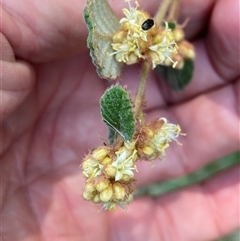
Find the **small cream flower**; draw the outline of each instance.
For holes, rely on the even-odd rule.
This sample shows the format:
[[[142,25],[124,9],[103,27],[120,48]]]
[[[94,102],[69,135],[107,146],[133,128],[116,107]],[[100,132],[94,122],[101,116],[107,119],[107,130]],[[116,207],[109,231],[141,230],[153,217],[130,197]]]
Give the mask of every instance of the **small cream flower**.
[[[138,62],[144,59],[152,63],[152,68],[154,68],[160,64],[165,65],[169,65],[169,61],[173,64],[173,68],[177,63],[172,60],[172,55],[177,53],[177,47],[172,30],[169,28],[167,22],[164,27],[153,24],[148,30],[142,27],[145,22],[149,20],[150,17],[148,13],[138,10],[139,5],[136,1],[136,7],[134,8],[131,6],[130,1],[127,1],[130,9],[123,9],[124,16],[120,21],[121,29],[112,37],[112,49],[115,51],[109,55],[115,55],[115,59],[119,62],[123,62],[127,64],[133,64]]]
[[[153,140],[152,140],[157,150],[161,152],[162,155],[167,155],[165,154],[165,150],[168,146],[169,148],[169,143],[173,140],[180,144],[177,140],[177,139],[180,134],[183,135],[185,134],[181,133],[181,129],[179,125],[176,125],[168,122],[166,118],[160,118],[159,120],[164,122],[160,129],[154,137]]]
[[[130,37],[126,36],[126,40],[122,43],[113,43],[112,46],[113,50],[117,50],[111,55],[116,54],[116,59],[118,62],[122,62],[127,63],[131,60],[131,54],[133,54],[138,58],[144,58],[144,56],[140,53],[139,48],[139,44],[137,40],[133,38],[128,38]]]
[[[116,168],[117,171],[115,177],[115,181],[117,181],[121,180],[124,174],[130,176],[132,179],[134,175],[133,170],[136,170],[136,165],[135,167],[134,163],[137,158],[137,152],[135,149],[131,155],[128,155],[127,150],[125,150],[121,152],[116,152],[117,156],[116,160],[112,163],[112,166]]]
[[[178,48],[174,39],[171,29],[168,28],[168,24],[166,22],[166,28],[163,32],[161,41],[158,43],[149,47],[149,49],[154,53],[153,55],[150,51],[150,55],[152,56],[152,65],[154,69],[157,66],[155,65],[163,64],[165,60],[171,60],[169,61],[173,63],[173,68],[177,63],[178,62],[174,62],[171,57],[173,54],[177,53],[177,50]]]
[[[102,171],[103,165],[102,165],[96,160],[90,157],[87,157],[83,162],[82,169],[83,167],[83,174],[88,178],[93,178],[100,175]]]

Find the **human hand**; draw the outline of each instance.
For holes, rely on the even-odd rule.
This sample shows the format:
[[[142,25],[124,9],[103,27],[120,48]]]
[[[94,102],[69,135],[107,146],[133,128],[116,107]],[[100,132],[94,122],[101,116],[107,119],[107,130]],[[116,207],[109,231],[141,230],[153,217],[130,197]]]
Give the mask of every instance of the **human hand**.
[[[2,240],[36,241],[41,240],[100,240],[154,240],[209,240],[222,235],[236,228],[239,222],[238,211],[239,169],[233,169],[207,182],[156,199],[144,198],[136,199],[129,207],[128,211],[118,210],[114,212],[98,212],[100,207],[84,201],[81,196],[84,180],[78,165],[89,149],[99,145],[101,141],[98,135],[105,136],[106,129],[101,121],[99,106],[99,100],[107,85],[105,80],[99,80],[86,48],[87,31],[81,13],[86,1],[51,1],[47,3],[25,0],[22,5],[16,0],[3,0],[2,48],[1,113],[2,123],[1,190]],[[239,92],[239,59],[236,55],[239,51],[239,43],[237,13],[238,1],[203,1],[193,2],[185,0],[182,4],[182,19],[192,18],[185,30],[194,41],[197,56],[193,81],[182,93],[169,93],[167,102],[154,75],[150,75],[146,97],[148,104],[147,117],[166,117],[172,122],[180,125],[187,136],[181,139],[183,146],[171,146],[165,162],[155,162],[156,166],[153,170],[148,163],[139,163],[138,186],[161,180],[180,176],[197,169],[209,162],[237,150],[239,143],[237,130],[239,126],[239,118],[237,96]],[[139,66],[126,67],[120,81],[127,84],[130,90],[134,93],[139,72]],[[144,3],[139,1],[142,8],[154,12],[159,2],[154,0]],[[110,2],[120,12],[125,3]]]

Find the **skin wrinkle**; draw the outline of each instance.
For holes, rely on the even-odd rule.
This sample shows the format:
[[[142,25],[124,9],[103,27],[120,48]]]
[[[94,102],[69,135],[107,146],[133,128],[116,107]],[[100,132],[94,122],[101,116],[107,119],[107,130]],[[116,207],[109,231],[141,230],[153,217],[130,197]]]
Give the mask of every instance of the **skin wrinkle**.
[[[168,207],[167,208],[165,204],[164,206],[160,205],[162,206],[158,208],[162,211],[160,213],[156,212],[157,220],[159,220],[155,223],[158,223],[159,229],[159,235],[163,238],[159,240],[163,241],[176,240],[180,240],[178,235],[176,231],[175,233],[176,237],[171,237],[168,235],[173,233],[171,232],[164,232],[162,227],[163,227],[166,225],[167,227],[171,227],[170,229],[178,230],[177,229],[177,227],[174,228],[175,224],[173,216],[171,212]],[[165,223],[165,225],[162,225],[163,222]],[[164,216],[164,221],[162,222],[163,218]],[[167,223],[167,226],[166,224]]]
[[[2,5],[4,5],[4,10],[7,10],[2,12],[9,14],[10,19],[11,17],[11,22],[15,23],[14,24],[14,32],[18,31],[18,41],[13,40],[15,41],[10,42],[11,38],[8,38],[9,41],[11,45],[15,50],[15,56],[23,59],[21,56],[16,53],[17,52],[16,49],[18,50],[21,48],[23,40],[22,34],[23,30],[21,28],[18,23],[22,23],[23,29],[27,29],[26,30],[31,32],[31,37],[33,36],[37,36],[37,32],[36,29],[38,28],[31,27],[34,21],[34,19],[32,19],[28,21],[24,21],[24,19],[19,16],[21,15],[15,14],[15,12],[10,9],[12,8],[7,7],[7,6],[3,1]],[[29,56],[34,55],[34,52],[37,51],[33,49],[33,50],[29,52]],[[36,45],[37,44],[37,40],[36,37],[34,41]],[[4,31],[4,35],[5,33],[7,31]],[[39,49],[37,48],[35,47],[35,49]],[[5,36],[8,37],[8,35]],[[29,24],[30,23],[32,24]]]
[[[43,174],[41,174],[29,182],[27,183],[28,187],[26,196],[27,196],[29,200],[28,204],[30,209],[32,213],[35,218],[34,221],[38,224],[38,228],[42,226],[41,224],[42,220],[40,218],[38,214],[38,207],[34,206],[35,200],[31,194],[31,189],[35,182],[37,182],[46,176],[47,178],[47,175]],[[39,235],[41,235],[42,236],[43,230],[40,230],[40,228],[39,229]],[[42,237],[41,239],[42,240],[46,240]],[[41,196],[40,192],[39,193]]]
[[[209,46],[206,42],[205,46],[208,51],[206,51],[208,55],[208,58],[211,64],[212,68],[213,68],[215,73],[219,76],[223,83],[228,83],[229,79],[228,81],[227,78],[223,76],[223,75],[219,70],[218,66],[217,66],[215,61],[216,59],[217,58],[213,58],[211,53],[212,51],[211,52],[211,47],[209,47]],[[218,60],[219,62],[219,57]]]
[[[233,95],[235,96],[236,101],[234,105],[235,107],[235,109],[237,116],[240,116],[240,111],[239,107],[240,99],[240,78],[238,78],[234,83],[232,86]],[[236,89],[235,87],[236,85]]]
[[[164,236],[163,241],[174,240],[192,240],[191,233],[189,235],[191,236],[181,236],[183,235],[177,233],[177,231],[181,228],[178,223],[176,226],[174,220],[177,220],[175,216],[179,215],[178,214],[174,214],[175,209],[171,209],[171,205],[168,206],[169,203],[171,203],[171,200],[176,198],[176,195],[178,195],[181,193],[177,190],[177,194],[170,198],[171,199],[167,202],[165,201],[165,197],[163,195],[163,201],[161,197],[160,197],[158,203],[159,201],[159,206],[161,206],[162,213],[159,213],[159,221],[158,221],[161,225],[161,219],[163,219],[165,224],[167,227],[171,227],[170,230],[175,230],[174,235],[177,235],[173,237],[168,236]],[[197,185],[183,189],[184,193],[193,191],[198,193],[199,197],[198,196],[195,198],[200,198],[200,202],[204,201],[204,205],[201,205],[205,207],[205,212],[210,213],[211,213],[212,209],[210,207],[212,206],[208,206],[209,201],[210,200],[205,200],[203,199],[205,191],[204,190],[205,186],[201,184],[197,184]],[[218,224],[215,221],[216,231],[216,235],[218,230],[216,225]],[[166,234],[171,234],[172,232],[167,230]],[[203,240],[201,236],[198,237],[200,238],[196,240]],[[189,217],[191,220],[192,215],[191,213]],[[206,207],[208,207],[208,212],[206,211]],[[167,204],[165,206],[164,203],[166,203]],[[183,219],[183,221],[188,221]],[[164,213],[165,215],[162,214]],[[167,222],[165,221],[168,220]]]
[[[3,3],[4,7],[6,11],[5,12],[9,13],[13,20],[16,20],[13,22],[19,23],[14,26],[17,27],[19,31],[18,31],[21,36],[22,36],[22,32],[25,32],[22,30],[28,31],[28,35],[30,35],[32,39],[33,36],[43,35],[44,37],[43,33],[42,35],[39,28],[38,30],[38,24],[35,18],[28,19],[27,16],[27,15],[22,14],[25,18],[21,17],[21,14],[15,14],[16,13],[10,9],[7,5]],[[39,38],[34,38],[33,42],[35,43],[33,48],[28,52],[27,56],[21,56],[21,52],[20,54],[16,54],[16,57],[20,57],[18,58],[23,59],[33,56],[38,55],[39,50],[46,44],[42,44],[42,47],[38,39]],[[21,38],[22,41],[14,41],[14,42],[16,46],[14,47],[18,49],[17,50],[21,48],[23,39]],[[40,12],[35,12],[35,10],[37,11],[39,9],[34,7],[30,9],[28,5],[28,11],[32,11],[36,13],[35,14],[35,16],[41,15],[41,13]],[[19,25],[20,22],[23,25]],[[15,49],[15,53],[17,52]]]
[[[209,210],[211,213],[212,218],[213,216],[213,220],[215,224],[214,224],[216,231],[216,233],[221,234],[221,235],[224,234],[224,233],[220,227],[221,226],[218,222],[217,218],[214,215],[214,211],[213,213],[214,207],[218,206],[216,204],[216,200],[215,202],[214,197],[212,197],[209,195],[208,194],[206,198],[206,193],[205,195],[206,199],[208,204],[206,204],[210,207]],[[199,184],[199,185],[202,189],[203,193],[204,191],[204,182],[203,184]]]
[[[224,80],[223,76],[222,76],[218,70],[218,69],[215,64],[214,58],[212,58],[212,55],[209,47],[205,39],[204,44],[204,45],[206,49],[207,56],[209,60],[209,62],[212,68],[215,73],[223,83],[223,84],[228,82],[225,81],[227,80]]]
[[[21,198],[26,199],[26,194],[25,196],[26,190],[24,187],[25,186],[19,185],[21,186],[16,187],[15,191],[14,189],[10,194],[7,195],[11,195],[10,198],[11,201],[11,198],[15,199],[15,196],[19,196],[21,193]],[[29,219],[27,219],[19,214],[16,214],[16,211],[14,214],[15,215],[14,220],[19,220],[19,219],[21,220],[29,226],[32,226],[32,221],[30,224],[28,220]],[[27,204],[29,202],[25,202],[24,209],[31,210]],[[8,212],[6,213],[6,210],[2,212],[6,214],[7,217],[10,213],[11,212]],[[22,207],[19,211],[20,213],[23,209]],[[4,204],[2,207],[2,210],[4,210]],[[13,224],[11,225],[16,225],[13,221]],[[21,223],[17,224],[20,225],[20,224]],[[36,225],[35,228],[37,227]],[[13,215],[13,211],[12,213]]]
[[[219,193],[216,190],[216,195],[212,195],[213,189],[217,188],[216,187],[216,183],[212,188],[207,182],[204,182],[199,184],[199,185],[202,189],[202,191],[205,195],[207,203],[207,204],[210,208],[209,207],[209,211],[212,211],[212,218],[215,224],[216,234],[218,234],[221,236],[222,236],[226,235],[226,231],[224,231],[224,227],[222,223],[222,217],[220,216],[218,216],[214,213],[219,213],[215,210],[217,210],[219,200],[217,194]],[[221,178],[221,174],[218,174],[214,177],[213,177],[215,180],[219,178]],[[236,167],[234,167],[230,169],[236,172]],[[223,172],[226,173],[226,171]],[[229,182],[229,181],[230,180],[226,181]],[[221,191],[221,189],[218,190]],[[224,187],[223,188],[224,190]]]
[[[71,210],[70,208],[71,206],[69,199],[69,198],[63,191],[62,194],[65,198],[67,206],[69,206],[69,209],[72,215],[70,216],[73,217],[75,219],[75,223],[79,230],[81,230],[82,234],[84,230],[82,229],[80,224],[78,224],[76,215],[74,213],[74,209]],[[61,186],[64,187],[64,183],[61,183]],[[65,189],[65,190],[67,189],[67,185]]]

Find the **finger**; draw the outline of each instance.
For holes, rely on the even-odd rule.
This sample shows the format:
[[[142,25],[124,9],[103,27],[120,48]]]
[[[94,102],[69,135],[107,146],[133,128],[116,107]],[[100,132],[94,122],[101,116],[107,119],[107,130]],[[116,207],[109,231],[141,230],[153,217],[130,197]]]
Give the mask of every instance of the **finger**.
[[[141,185],[155,181],[184,175],[191,172],[195,171],[206,164],[217,159],[239,150],[239,131],[240,121],[239,117],[237,96],[239,95],[239,83],[234,84],[236,85],[222,88],[208,94],[202,95],[190,101],[174,107],[170,109],[157,110],[147,115],[149,119],[165,117],[174,123],[178,124],[182,127],[182,131],[188,135],[178,140],[184,145],[180,146],[175,143],[171,143],[169,150],[167,150],[167,154],[163,161],[154,161],[154,168],[151,168],[152,163],[140,162],[138,166],[139,173],[137,173],[137,179]],[[228,95],[228,99],[224,97]]]
[[[211,13],[215,5],[218,1],[215,0],[199,1],[183,0],[181,1],[180,2],[180,6],[179,23],[185,23],[183,22],[187,20],[185,19],[189,19],[185,28],[184,29],[186,36],[187,39],[191,39],[195,38],[199,35],[203,34],[206,30]]]
[[[210,22],[209,33],[207,37],[206,45],[209,55],[210,60],[217,73],[225,80],[234,80],[239,77],[240,73],[240,48],[239,41],[240,43],[239,26],[239,18],[236,16],[239,16],[239,0],[230,0],[228,1],[220,0],[214,8]],[[224,13],[224,21],[223,18],[223,11]]]
[[[209,182],[197,185],[160,197],[156,200],[151,200],[147,198],[136,200],[129,207],[128,212],[122,211],[111,213],[113,220],[111,223],[112,227],[111,240],[135,240],[139,241],[146,240],[182,240],[186,241],[199,240],[213,240],[230,232],[237,228],[239,224],[239,190],[240,186],[239,181],[239,168],[235,168],[212,179]]]
[[[27,59],[33,62],[44,62],[71,55],[86,49],[87,28],[83,20],[83,8],[85,4],[85,1],[69,1],[65,2],[61,1],[56,1],[45,3],[37,1],[26,0],[24,4],[21,4],[16,0],[11,1],[3,0],[2,3],[3,8],[2,13],[2,21],[1,30],[8,40],[13,48],[15,53],[18,58]]]

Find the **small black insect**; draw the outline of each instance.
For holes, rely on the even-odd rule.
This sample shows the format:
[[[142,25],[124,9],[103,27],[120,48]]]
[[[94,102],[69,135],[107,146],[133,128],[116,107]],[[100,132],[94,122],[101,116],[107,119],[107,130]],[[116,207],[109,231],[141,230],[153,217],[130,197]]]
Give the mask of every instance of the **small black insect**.
[[[154,24],[154,20],[152,19],[147,19],[147,20],[143,22],[142,26],[141,26],[144,31],[145,29],[145,31],[150,29]]]

